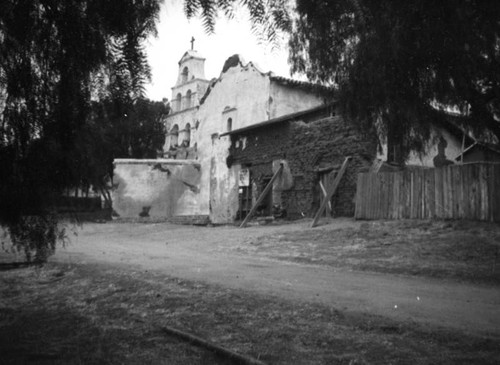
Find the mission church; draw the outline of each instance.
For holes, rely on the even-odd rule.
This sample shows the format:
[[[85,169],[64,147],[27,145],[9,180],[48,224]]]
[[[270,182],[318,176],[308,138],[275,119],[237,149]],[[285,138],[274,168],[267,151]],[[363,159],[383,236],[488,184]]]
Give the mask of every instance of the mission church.
[[[357,173],[368,170],[378,156],[379,139],[371,133],[362,133],[336,113],[332,90],[320,85],[277,76],[270,72],[264,72],[251,62],[245,63],[238,54],[227,59],[218,78],[208,80],[205,75],[205,58],[192,47],[180,59],[176,84],[172,88],[171,111],[164,121],[167,132],[162,155],[158,159],[145,160],[115,159],[113,206],[116,215],[122,218],[165,219],[186,223],[230,223],[245,217],[279,166],[283,166],[283,178],[273,184],[269,192],[258,208],[257,214],[268,216],[278,212],[291,218],[311,216],[321,201],[321,186],[327,185],[334,176],[347,155],[351,157],[345,176],[332,200],[333,215],[353,216]],[[460,145],[459,139],[446,135],[452,146]]]

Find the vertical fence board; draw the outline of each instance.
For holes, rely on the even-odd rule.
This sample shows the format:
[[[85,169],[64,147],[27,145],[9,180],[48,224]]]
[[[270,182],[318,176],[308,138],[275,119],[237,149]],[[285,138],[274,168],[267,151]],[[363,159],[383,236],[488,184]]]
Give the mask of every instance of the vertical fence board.
[[[366,204],[369,204],[366,208],[366,218],[371,219],[373,219],[371,212],[373,205],[373,198],[372,187],[373,181],[372,181],[374,177],[373,175],[369,175],[367,176],[366,187],[366,194],[367,192],[366,199]]]
[[[471,194],[471,205],[472,211],[471,218],[473,219],[477,219],[478,217],[478,212],[479,198],[478,194],[477,177],[478,179],[477,172],[477,166],[472,164],[470,166],[469,164],[470,172]]]
[[[483,221],[488,220],[489,202],[488,197],[487,180],[488,182],[487,173],[488,173],[487,169],[487,165],[483,164],[478,165],[479,171],[479,187],[481,204],[480,211],[480,215],[479,219]]]
[[[461,173],[460,166],[451,166],[452,174],[453,196],[453,218],[456,219],[460,218],[461,193]]]
[[[367,199],[369,205],[367,207],[367,218],[370,219],[374,219],[372,212],[373,211],[373,207],[375,204],[375,197],[373,193],[373,187],[375,176],[372,175],[368,177],[367,182],[367,187],[366,185],[368,195]]]
[[[449,189],[449,169],[448,167],[444,167],[442,168],[443,178],[443,218],[446,219],[450,218],[449,211]]]
[[[494,221],[499,222],[500,222],[500,189],[498,188],[500,185],[500,165],[494,165],[493,174],[493,181],[494,193],[493,191],[494,196],[493,203],[494,201],[492,216]]]
[[[450,165],[449,167],[450,175],[450,185],[451,191],[450,206],[451,219],[455,219],[457,214],[456,201],[457,193],[456,188],[457,188],[455,172],[454,166]]]
[[[392,207],[393,213],[392,218],[395,219],[399,219],[399,205],[400,207],[399,200],[399,191],[400,187],[399,184],[400,174],[393,174],[393,192],[392,190],[393,196]]]
[[[495,165],[487,165],[488,171],[488,197],[489,205],[488,214],[488,218],[489,222],[494,220],[495,196],[495,179],[494,181],[495,173]]]
[[[425,171],[425,187],[426,187],[425,191],[426,213],[424,218],[429,219],[434,218],[435,214],[435,193],[434,172],[431,168]]]
[[[443,218],[443,196],[442,191],[443,193],[442,182],[442,169],[438,168],[434,169],[433,168],[434,173],[435,193],[435,217],[438,218]]]
[[[465,196],[464,192],[465,186],[463,183],[463,178],[464,172],[461,168],[457,170],[458,172],[456,184],[458,184],[457,188],[458,190],[458,201],[455,203],[458,204],[457,214],[458,214],[457,218],[463,219],[465,217],[465,213],[464,204],[465,203],[464,196]]]
[[[405,200],[404,207],[404,218],[407,219],[411,217],[411,199],[413,191],[412,190],[411,178],[411,174],[409,171],[405,171],[403,177],[404,175],[405,181],[405,197],[404,202]]]
[[[386,186],[385,182],[387,174],[383,174],[379,176],[379,190],[378,188],[379,194],[379,198],[377,206],[377,216],[383,219],[385,218],[384,210],[385,204],[385,192]]]

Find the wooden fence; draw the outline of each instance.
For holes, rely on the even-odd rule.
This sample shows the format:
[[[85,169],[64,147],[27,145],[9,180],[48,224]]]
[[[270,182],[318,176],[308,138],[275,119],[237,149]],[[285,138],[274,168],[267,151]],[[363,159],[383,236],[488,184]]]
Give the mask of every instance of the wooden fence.
[[[500,164],[474,163],[475,164],[453,165],[441,168],[412,170],[386,173],[362,173],[358,175],[355,214],[355,219],[427,219],[431,218],[450,219],[467,219],[500,222]]]

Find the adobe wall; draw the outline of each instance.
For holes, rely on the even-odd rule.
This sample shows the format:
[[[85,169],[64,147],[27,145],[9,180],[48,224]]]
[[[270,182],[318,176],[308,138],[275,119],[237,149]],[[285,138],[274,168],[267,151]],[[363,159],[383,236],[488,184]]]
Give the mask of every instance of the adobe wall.
[[[272,176],[272,162],[283,158],[287,161],[293,180],[293,185],[291,189],[280,192],[275,190],[273,194],[279,194],[279,198],[273,197],[273,201],[280,200],[282,205],[287,211],[288,217],[293,218],[304,216],[312,216],[319,207],[319,168],[331,166],[339,168],[346,156],[353,156],[333,200],[334,216],[350,216],[354,215],[357,174],[368,169],[376,155],[376,140],[371,136],[364,136],[351,125],[338,116],[307,121],[303,120],[279,123],[268,127],[246,132],[244,136],[233,136],[233,142],[230,150],[234,163],[244,166],[249,164],[252,177],[256,179],[258,186],[261,179]]]
[[[115,214],[120,218],[140,218],[161,219],[176,216],[194,216],[204,214],[199,209],[200,178],[201,174],[199,162],[187,160],[153,159],[136,160],[132,159],[116,159],[113,179],[112,204]]]

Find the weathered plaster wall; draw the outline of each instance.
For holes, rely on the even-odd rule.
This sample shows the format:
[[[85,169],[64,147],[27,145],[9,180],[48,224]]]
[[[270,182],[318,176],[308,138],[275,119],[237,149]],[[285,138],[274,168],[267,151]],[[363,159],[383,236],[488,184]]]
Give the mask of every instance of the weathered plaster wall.
[[[226,119],[223,113],[226,108],[235,108],[235,112],[232,114],[233,120],[233,129],[241,128],[267,119],[267,104],[270,93],[269,89],[270,85],[269,77],[258,70],[250,64],[243,66],[239,66],[232,67],[222,74],[210,91],[204,102],[200,107],[199,117],[202,124],[208,129],[210,133],[221,133],[226,131]]]
[[[271,176],[273,161],[276,166],[277,160],[283,159],[287,161],[293,181],[293,186],[289,189],[274,189],[273,194],[281,193],[280,198],[282,205],[287,211],[289,217],[294,218],[304,215],[312,216],[319,206],[319,168],[331,166],[339,169],[345,157],[352,156],[346,172],[334,197],[334,215],[339,216],[354,216],[354,201],[356,189],[357,174],[368,169],[376,155],[376,142],[373,136],[364,136],[350,124],[345,122],[342,118],[335,116],[326,118],[279,123],[268,127],[246,132],[244,136],[234,136],[231,150],[231,154],[237,164],[250,165],[251,175],[259,186],[259,181]],[[247,140],[246,146],[241,142],[245,136]],[[273,197],[274,202],[280,200]]]
[[[228,154],[229,142],[226,136],[224,140],[220,140],[222,148],[217,148],[217,152],[212,156],[210,176],[210,221],[215,224],[232,222],[236,216],[238,209],[238,181],[240,165],[233,165],[229,169],[227,165],[219,162],[226,159]]]
[[[301,88],[283,85],[275,81],[271,81],[269,109],[270,113],[269,118],[270,119],[304,110],[310,109],[324,104],[323,97],[309,90],[305,90]]]
[[[113,209],[121,218],[165,218],[182,215],[202,215],[199,208],[200,179],[201,175],[200,166],[197,162],[161,159],[145,160],[118,159],[114,161],[115,167],[113,181],[115,188],[112,193]]]
[[[230,145],[229,137],[219,137],[227,128],[227,118],[232,117],[232,130],[262,121],[266,115],[266,107],[269,94],[269,79],[250,64],[245,67],[240,65],[229,68],[226,72],[222,73],[219,79],[211,89],[204,102],[200,107],[197,116],[200,122],[197,133],[198,158],[202,167],[200,197],[200,209],[210,215],[211,221],[215,223],[228,223],[233,221],[237,207],[237,184],[238,172],[236,168],[229,169],[226,162]]]

